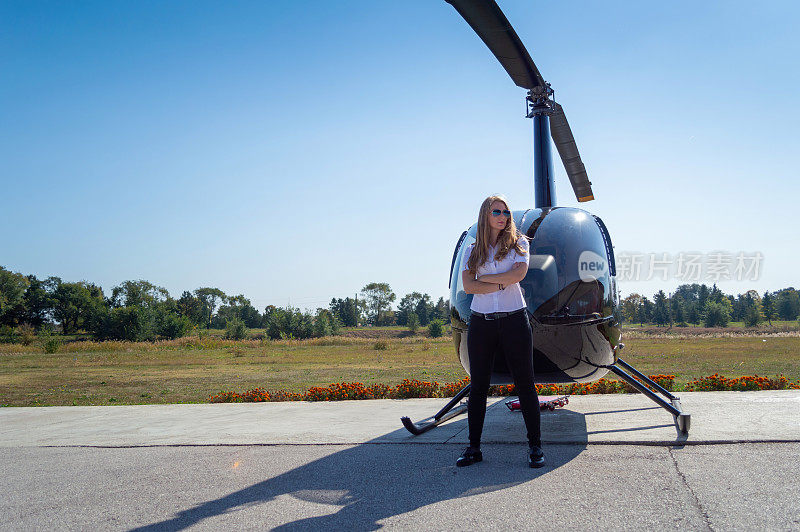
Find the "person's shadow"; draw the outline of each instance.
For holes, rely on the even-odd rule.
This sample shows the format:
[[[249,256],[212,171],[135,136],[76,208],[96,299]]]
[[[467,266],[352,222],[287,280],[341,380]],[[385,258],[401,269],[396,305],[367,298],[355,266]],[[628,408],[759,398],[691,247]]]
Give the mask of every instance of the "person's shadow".
[[[342,507],[333,514],[298,519],[280,526],[278,530],[323,529],[373,530],[381,528],[380,520],[405,513],[440,501],[500,490],[533,480],[571,461],[587,447],[585,443],[565,445],[545,445],[547,465],[540,469],[529,469],[526,460],[527,445],[521,439],[519,443],[492,443],[503,432],[524,433],[521,416],[495,417],[494,430],[488,416],[484,437],[484,461],[466,468],[456,468],[455,460],[464,447],[451,444],[413,444],[415,438],[401,428],[369,442],[340,451],[227,495],[181,511],[173,518],[134,529],[138,531],[181,530],[210,517],[227,513],[240,507],[267,502],[285,494],[306,501]],[[567,409],[561,409],[542,413],[543,438],[548,441],[548,430],[558,429],[558,418],[569,418],[572,434],[579,433],[578,441],[586,441],[586,425],[583,415]],[[450,423],[454,429],[466,429],[466,418]],[[409,443],[385,443],[389,438]]]

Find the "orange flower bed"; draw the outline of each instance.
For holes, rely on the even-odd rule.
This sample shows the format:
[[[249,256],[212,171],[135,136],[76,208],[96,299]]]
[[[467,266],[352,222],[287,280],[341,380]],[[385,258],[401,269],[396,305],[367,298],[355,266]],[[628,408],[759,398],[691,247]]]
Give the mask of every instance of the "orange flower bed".
[[[302,393],[280,391],[270,392],[260,387],[240,394],[235,392],[223,392],[209,397],[211,403],[233,402],[328,401],[372,399],[437,398],[452,397],[471,381],[468,376],[459,381],[448,383],[430,382],[408,379],[393,387],[381,384],[366,386],[359,382],[349,383],[333,383],[325,387],[313,387]],[[716,374],[691,381],[683,389],[687,391],[707,391],[730,390],[739,391],[781,389],[800,389],[800,382],[791,382],[783,374],[774,378],[754,376],[730,378]],[[626,382],[602,378],[597,381],[588,383],[554,384],[536,385],[539,395],[577,395],[623,393],[631,393],[637,391]],[[675,390],[675,375],[659,375],[650,375],[650,378],[669,391]],[[494,396],[514,396],[514,385],[490,386],[489,395]]]
[[[774,378],[757,376],[759,375],[731,378],[727,378],[719,374],[715,374],[708,377],[702,377],[689,382],[685,387],[685,391],[745,391],[768,390],[800,389],[800,381],[794,382],[788,380],[784,375],[779,375]]]
[[[440,387],[443,397],[453,397],[470,382],[470,377],[466,377],[459,381],[444,384]]]
[[[355,383],[334,383],[327,387],[313,387],[308,390],[304,396],[300,394],[303,400],[312,401],[330,401],[385,398],[389,386],[378,384],[366,387],[361,383]]]

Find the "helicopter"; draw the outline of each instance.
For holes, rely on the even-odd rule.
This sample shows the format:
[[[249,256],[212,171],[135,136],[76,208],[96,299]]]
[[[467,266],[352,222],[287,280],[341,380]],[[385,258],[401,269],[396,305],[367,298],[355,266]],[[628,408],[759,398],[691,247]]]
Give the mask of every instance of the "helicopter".
[[[526,117],[533,120],[534,184],[535,208],[513,211],[512,215],[518,230],[530,240],[529,269],[521,283],[532,332],[535,383],[582,383],[594,381],[611,372],[672,414],[677,428],[683,435],[689,432],[691,416],[682,409],[680,399],[620,358],[622,333],[618,310],[619,298],[613,245],[607,228],[599,217],[579,208],[557,206],[550,138],[555,145],[578,201],[583,203],[594,199],[594,193],[562,106],[555,101],[553,88],[543,78],[520,39],[495,0],[446,0],[478,35],[501,64],[516,85],[526,90]],[[465,371],[470,373],[467,347],[467,333],[472,295],[465,292],[460,274],[468,246],[476,241],[477,222],[462,233],[456,244],[451,263],[449,280],[451,329],[457,356]],[[465,412],[467,404],[458,404],[470,393],[468,383],[436,415],[416,423],[404,416],[400,421],[412,434],[419,435]],[[501,353],[496,353],[490,381],[492,385],[513,384],[513,378]]]

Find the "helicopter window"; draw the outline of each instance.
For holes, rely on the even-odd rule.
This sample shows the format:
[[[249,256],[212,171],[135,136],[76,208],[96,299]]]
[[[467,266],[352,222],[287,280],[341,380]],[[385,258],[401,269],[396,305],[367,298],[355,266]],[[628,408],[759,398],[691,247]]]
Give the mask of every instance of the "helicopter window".
[[[451,263],[451,267],[448,288],[450,288],[452,284],[452,279],[453,275],[454,267],[459,249],[460,246],[467,234],[467,231],[464,231],[460,237],[455,247]]]
[[[540,219],[531,243],[531,268],[523,283],[528,308],[533,316],[549,323],[578,322],[589,319],[596,313],[606,316],[612,307],[611,270],[607,235],[603,233],[601,225],[589,213],[569,208],[553,208]],[[597,264],[600,269],[583,270],[585,264]]]
[[[549,254],[535,254],[530,256],[529,267],[528,273],[520,284],[524,295],[526,299],[529,311],[532,313],[544,303],[549,295],[558,291],[558,273],[555,258]]]
[[[451,311],[454,317],[462,321],[466,321],[470,313],[470,308],[473,296],[466,293],[463,286],[462,271],[465,258],[465,251],[476,241],[475,232],[475,226],[472,226],[462,237],[454,255],[455,259],[451,268],[451,277],[450,281],[451,291]]]
[[[609,264],[609,272],[611,276],[616,276],[615,260],[612,243],[610,237],[610,235],[604,223],[597,215],[592,215],[600,228],[604,241],[607,253]]]
[[[472,235],[468,235],[463,239],[458,255],[458,261],[454,264],[458,264],[458,268],[454,267],[451,276],[451,281],[456,280],[456,288],[457,292],[464,292],[463,281],[461,273],[464,267],[465,259],[466,261],[465,252],[476,240]]]
[[[578,280],[571,283],[539,307],[536,313],[537,317],[576,319],[580,320],[594,314],[601,314],[604,294],[604,285],[597,280],[589,281]]]

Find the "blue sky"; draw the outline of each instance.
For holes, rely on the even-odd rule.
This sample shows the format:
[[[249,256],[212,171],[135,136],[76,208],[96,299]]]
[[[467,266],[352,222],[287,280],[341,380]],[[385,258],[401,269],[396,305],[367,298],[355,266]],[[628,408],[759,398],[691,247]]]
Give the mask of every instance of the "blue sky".
[[[399,297],[413,290],[446,297],[450,260],[456,239],[474,220],[482,198],[497,191],[507,195],[513,209],[533,207],[531,121],[523,118],[523,95],[465,23],[445,1],[95,2],[0,2],[0,210],[0,265],[24,273],[98,282],[107,291],[126,279],[148,279],[173,293],[214,285],[229,294],[245,293],[260,310],[267,304],[324,307],[331,298],[352,295],[370,281],[388,282]],[[797,286],[796,214],[800,195],[796,156],[800,138],[798,5],[790,2],[543,2],[500,0],[500,4],[566,111],[598,199],[581,205],[605,220],[618,253],[762,252],[761,274],[758,281],[724,281],[719,285],[729,293]],[[675,289],[680,280],[622,281],[622,295]],[[557,191],[559,205],[578,206],[559,163]]]

